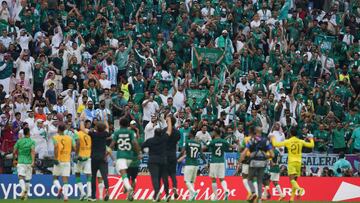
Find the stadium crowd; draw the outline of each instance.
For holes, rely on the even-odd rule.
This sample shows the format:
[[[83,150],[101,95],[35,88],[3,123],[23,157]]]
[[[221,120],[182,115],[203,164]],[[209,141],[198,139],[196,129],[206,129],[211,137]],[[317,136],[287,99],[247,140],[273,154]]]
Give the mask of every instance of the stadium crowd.
[[[57,132],[57,126],[62,122],[66,124],[68,134],[75,135],[80,123],[80,115],[84,113],[88,124],[95,125],[98,120],[109,122],[110,132],[117,128],[119,119],[125,117],[132,121],[130,126],[135,131],[139,144],[154,136],[154,128],[166,126],[164,115],[171,113],[176,119],[176,126],[180,131],[179,152],[192,128],[197,130],[196,137],[204,143],[210,140],[212,132],[219,128],[223,136],[232,146],[239,145],[231,150],[237,153],[250,128],[261,127],[264,136],[271,134],[283,139],[289,136],[289,130],[294,126],[305,139],[309,133],[315,136],[315,153],[360,153],[360,104],[359,100],[360,80],[360,3],[355,0],[200,0],[85,0],[2,0],[0,8],[0,93],[1,113],[0,122],[1,130],[0,143],[1,161],[5,164],[6,156],[12,152],[15,143],[23,135],[23,127],[30,127],[31,138],[35,140],[37,156],[41,159],[53,156],[52,138]],[[220,52],[216,59],[211,53]]]

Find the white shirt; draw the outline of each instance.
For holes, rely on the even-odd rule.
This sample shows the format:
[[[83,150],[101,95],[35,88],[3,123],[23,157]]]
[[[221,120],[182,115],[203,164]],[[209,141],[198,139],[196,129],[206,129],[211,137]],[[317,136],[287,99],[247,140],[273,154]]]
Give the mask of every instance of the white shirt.
[[[12,41],[12,39],[8,36],[5,37],[1,36],[0,39],[0,43],[1,43],[7,48],[9,48],[9,46]]]
[[[260,20],[258,21],[253,21],[255,20],[251,21],[250,26],[252,28],[256,28],[260,26],[261,22]]]
[[[210,7],[211,8],[205,7],[201,9],[201,13],[204,18],[207,19],[208,16],[213,16],[215,11],[215,9]]]
[[[28,51],[29,47],[29,42],[32,41],[32,36],[27,34],[23,35],[25,36],[19,36],[17,39],[20,46],[22,50],[27,49]]]
[[[286,117],[284,117],[280,119],[281,126],[284,126],[282,127],[287,126]],[[291,122],[291,126],[296,126],[297,124],[296,120],[292,117],[290,117]]]
[[[201,131],[199,131],[197,132],[195,137],[203,143],[206,143],[212,140],[212,139],[210,135],[207,131],[204,133]]]
[[[259,14],[260,20],[262,20],[266,21],[271,18],[271,11],[267,9],[265,11],[261,9],[257,11],[258,16]]]
[[[148,102],[143,108],[143,120],[146,121],[150,121],[151,119],[151,115],[155,113],[157,112],[155,111],[159,109],[159,104],[158,106],[157,102],[153,101],[152,102]],[[142,103],[144,104],[149,100],[146,100]]]
[[[281,142],[285,140],[285,134],[279,131],[274,131],[269,133],[269,137],[274,136],[276,141],[279,142]],[[283,149],[284,149],[284,147],[280,147]],[[282,152],[283,154],[284,150],[282,150]]]
[[[252,90],[252,89],[249,83],[247,82],[244,86],[241,81],[236,85],[236,89],[238,89],[244,93],[246,93],[247,90]]]
[[[16,79],[20,79],[20,72],[24,72],[25,74],[25,80],[31,79],[33,78],[32,65],[33,65],[30,60],[27,61],[23,60],[19,57],[15,62],[16,68],[17,66]]]
[[[160,128],[159,124],[157,123],[154,127],[154,123],[151,122],[151,121],[145,126],[144,133],[144,141],[146,141],[146,140],[151,138],[154,137],[154,133],[155,129]]]
[[[241,41],[236,41],[236,51],[239,52],[243,49],[244,45],[245,44]]]
[[[174,107],[178,110],[185,107],[185,93],[183,93],[184,91],[181,92],[177,91],[173,98],[173,103]]]
[[[101,86],[104,90],[106,88],[110,89],[111,87],[111,81],[107,79],[100,79],[99,81],[101,85]]]
[[[167,95],[159,94],[160,99],[161,98],[163,106],[167,106],[168,105],[167,100],[167,99],[171,97],[171,95],[169,94]]]
[[[24,122],[28,123],[30,131],[32,131],[32,130],[35,126],[34,118],[29,118],[29,117],[25,119]]]
[[[115,47],[117,50],[118,46],[118,40],[114,38],[109,39],[111,38],[107,38],[107,39],[109,42],[110,47]]]

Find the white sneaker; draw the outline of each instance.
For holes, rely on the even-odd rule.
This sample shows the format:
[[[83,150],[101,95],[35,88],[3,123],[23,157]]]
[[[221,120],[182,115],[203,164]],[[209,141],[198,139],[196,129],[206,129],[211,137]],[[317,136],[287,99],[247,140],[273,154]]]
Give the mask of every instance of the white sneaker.
[[[82,194],[84,195],[81,195],[79,199],[80,201],[84,201],[86,199],[86,195]]]

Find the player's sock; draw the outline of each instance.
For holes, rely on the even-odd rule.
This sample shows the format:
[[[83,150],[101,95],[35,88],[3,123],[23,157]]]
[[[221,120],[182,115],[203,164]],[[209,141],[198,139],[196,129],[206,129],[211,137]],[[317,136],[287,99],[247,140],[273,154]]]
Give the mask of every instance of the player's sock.
[[[64,182],[63,188],[64,200],[67,200],[68,198],[68,193],[69,185],[66,181],[66,183]]]
[[[102,200],[103,200],[103,196],[104,188],[105,187],[103,182],[101,182],[101,184],[100,182],[98,186],[99,188],[99,199]]]
[[[186,185],[190,192],[191,197],[195,192],[195,190],[191,182],[186,182]]]
[[[282,197],[284,196],[282,192],[281,188],[279,184],[278,184],[275,186],[281,198]]]
[[[215,199],[217,199],[217,185],[216,181],[213,181],[212,184],[212,188]]]
[[[262,196],[263,199],[267,199],[268,194],[269,186],[265,186],[264,189]]]
[[[83,197],[85,195],[83,183],[81,182],[81,178],[80,177],[76,177],[76,184],[80,191],[80,196]]]
[[[295,190],[300,189],[300,188],[296,180],[291,180],[291,184],[294,189],[295,187]]]
[[[248,184],[248,179],[243,179],[243,183],[246,190],[248,194],[251,193],[251,190]]]
[[[21,188],[23,194],[26,190],[25,181],[24,179],[19,179],[19,184]]]
[[[122,175],[122,180],[123,178],[124,185],[127,190],[128,191],[132,190],[132,188],[130,184],[129,180],[127,176],[127,174],[123,174],[125,175]]]
[[[291,195],[290,200],[290,201],[294,201],[295,196],[296,192],[296,188],[292,187]]]
[[[92,190],[91,189],[91,181],[87,181],[87,196],[90,197],[91,197]]]
[[[224,191],[227,192],[228,190],[227,183],[224,179],[222,182],[221,180],[221,185]]]
[[[59,191],[61,188],[61,186],[59,180],[55,179],[57,180],[54,180],[53,184]]]
[[[254,181],[253,183],[255,190],[255,194],[258,195],[258,196],[260,199],[259,195],[262,195],[260,194],[259,193],[258,189],[258,185],[257,181]]]
[[[30,181],[29,180],[25,180],[25,190],[26,192],[29,191],[30,185]]]

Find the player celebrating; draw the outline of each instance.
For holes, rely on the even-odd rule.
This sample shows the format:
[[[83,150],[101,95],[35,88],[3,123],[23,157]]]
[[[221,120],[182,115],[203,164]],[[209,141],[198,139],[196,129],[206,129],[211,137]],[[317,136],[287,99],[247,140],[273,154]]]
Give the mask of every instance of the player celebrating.
[[[60,198],[63,191],[64,201],[68,201],[68,190],[69,188],[68,179],[70,175],[70,162],[72,149],[73,151],[75,147],[75,143],[71,136],[64,134],[64,132],[66,128],[64,124],[60,124],[58,127],[58,134],[54,136],[53,135],[54,149],[54,157],[53,178],[53,182],[54,186],[58,189],[58,198]],[[62,176],[63,186],[62,188],[58,179],[59,176]]]
[[[219,129],[215,129],[213,133],[214,139],[211,141],[207,143],[207,147],[211,152],[211,159],[209,173],[210,178],[211,176],[212,182],[213,196],[212,200],[215,201],[219,200],[218,199],[217,192],[217,185],[216,178],[220,179],[221,184],[225,192],[224,200],[228,200],[229,191],[227,187],[227,183],[224,179],[225,175],[225,164],[224,153],[229,150],[229,144],[226,140],[222,139],[220,133],[221,133]]]
[[[80,188],[80,201],[84,201],[85,197],[90,198],[91,196],[91,157],[90,159],[91,153],[91,137],[85,132],[81,130],[74,134],[74,138],[76,141],[76,149],[77,161],[75,170],[76,180],[76,185],[77,183],[79,190]],[[80,173],[85,173],[87,180],[87,195],[85,195],[83,184],[81,181]],[[89,129],[91,123],[88,122],[86,126],[85,127]]]
[[[26,200],[28,196],[29,187],[30,181],[32,177],[32,170],[34,166],[35,156],[35,141],[30,138],[30,130],[29,128],[25,128],[23,129],[24,135],[25,137],[19,139],[16,143],[14,147],[14,158],[18,160],[17,169],[19,181],[19,185],[21,186],[21,200]]]
[[[269,190],[270,181],[273,183],[276,189],[280,196],[279,201],[282,201],[285,197],[283,193],[279,184],[280,174],[280,165],[281,156],[280,152],[278,148],[275,148],[273,151],[273,156],[270,161],[269,178],[269,180],[265,182],[264,181],[265,188],[264,186],[264,191],[263,196],[262,194],[264,200],[269,199],[270,199]]]
[[[137,154],[138,154],[138,158],[141,159],[142,155],[140,148],[136,140],[134,135],[134,131],[128,129],[129,123],[129,121],[125,118],[121,118],[120,121],[120,129],[119,129],[113,133],[113,140],[109,148],[113,148],[116,144],[117,146],[117,152],[116,171],[117,171],[121,174],[124,184],[125,187],[128,193],[128,200],[132,201],[133,199],[133,189],[130,184],[127,173],[128,166],[129,166],[132,160],[134,149]]]
[[[288,173],[292,187],[290,202],[293,202],[295,197],[296,192],[298,192],[298,196],[302,196],[304,192],[304,189],[299,186],[297,182],[297,177],[301,175],[302,153],[302,149],[303,147],[312,148],[314,147],[314,141],[312,135],[307,136],[311,142],[307,142],[298,138],[297,137],[297,132],[296,128],[291,128],[290,133],[291,138],[286,140],[282,142],[277,142],[275,138],[273,136],[272,139],[272,143],[274,147],[286,147],[288,151]]]
[[[201,145],[199,141],[195,139],[195,136],[196,132],[192,131],[188,134],[188,139],[181,153],[182,155],[186,154],[183,156],[179,159],[178,158],[178,162],[180,162],[186,157],[185,161],[184,174],[184,178],[186,185],[190,192],[189,201],[193,201],[195,200],[198,193],[194,188],[194,185],[198,170],[198,157],[200,153],[200,155],[204,162],[206,162],[206,160],[202,152]]]

